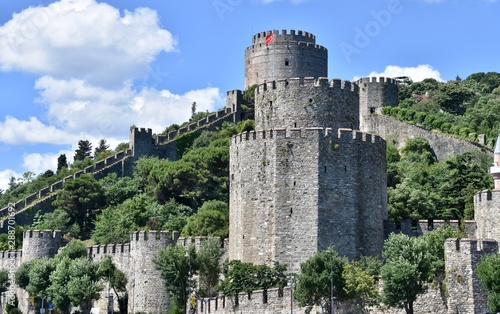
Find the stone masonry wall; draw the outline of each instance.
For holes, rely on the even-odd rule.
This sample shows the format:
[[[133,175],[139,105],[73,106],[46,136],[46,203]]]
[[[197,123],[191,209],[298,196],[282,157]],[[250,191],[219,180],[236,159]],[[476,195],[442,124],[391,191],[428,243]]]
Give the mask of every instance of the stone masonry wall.
[[[262,32],[254,35],[252,45],[245,50],[245,80],[244,85],[245,89],[255,84],[295,77],[328,77],[328,52],[326,48],[316,44],[316,37],[310,33],[292,30],[289,32],[283,29],[281,33],[277,30]],[[266,36],[274,32],[274,43],[267,45],[265,43]]]
[[[319,202],[318,217],[319,229],[317,234],[318,238],[318,250],[324,250],[331,246],[340,254],[356,260],[361,255],[378,255],[382,252],[384,237],[384,221],[388,216],[387,210],[386,173],[386,150],[385,141],[378,136],[345,129],[329,130],[327,134],[320,138],[319,157]]]
[[[360,129],[365,130],[365,124],[364,117],[376,113],[381,114],[382,108],[385,106],[396,106],[398,103],[398,86],[396,81],[393,78],[375,77],[363,78],[355,82],[359,89],[359,97]]]
[[[359,129],[359,97],[357,85],[353,84],[349,81],[333,80],[329,82],[327,78],[311,78],[292,79],[269,82],[258,86],[255,93],[255,117],[256,129],[283,128],[326,127],[335,129],[342,128]]]
[[[419,137],[427,138],[438,160],[441,161],[452,156],[475,150],[480,150],[492,153],[490,149],[475,142],[471,142],[444,134],[430,131],[420,127],[403,122],[391,117],[377,114],[373,114],[364,118],[366,123],[361,131],[378,135],[385,139],[388,144],[394,145],[400,148],[404,147],[407,139]]]
[[[482,191],[474,195],[474,214],[477,225],[476,238],[481,239],[494,239],[500,242],[500,190],[494,190],[490,191]]]
[[[467,239],[448,239],[445,243],[445,263],[448,294],[448,314],[461,313],[488,313],[487,302],[487,295],[475,272],[475,269],[480,261],[481,257],[487,254],[494,254],[498,252],[498,242],[491,240],[482,240],[482,241]]]
[[[332,246],[341,254],[353,259],[361,254],[374,255],[381,251],[384,237],[383,220],[387,218],[387,208],[385,190],[385,142],[377,137],[349,130],[332,131],[320,128],[302,129],[278,129],[243,133],[232,138],[230,153],[231,162],[230,167],[230,232],[231,236],[229,258],[260,264],[269,263],[275,260],[288,264],[292,271],[298,271],[300,264],[319,250]]]

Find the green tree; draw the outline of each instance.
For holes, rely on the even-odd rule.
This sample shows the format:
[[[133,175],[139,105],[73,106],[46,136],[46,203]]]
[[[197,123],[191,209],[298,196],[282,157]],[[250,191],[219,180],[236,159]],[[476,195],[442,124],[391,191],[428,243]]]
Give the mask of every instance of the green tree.
[[[196,252],[194,246],[190,246],[186,249],[179,245],[174,245],[159,250],[159,254],[157,258],[153,260],[161,274],[161,278],[165,281],[166,289],[171,298],[173,306],[172,311],[176,313],[182,313],[186,314],[186,306],[188,298],[193,291],[194,286],[192,279],[196,269]]]
[[[385,260],[385,264],[381,267],[381,273],[383,284],[383,291],[382,298],[383,302],[389,306],[395,306],[404,308],[407,314],[413,314],[413,305],[418,295],[425,291],[424,282],[431,277],[431,266],[432,258],[429,253],[425,242],[420,238],[411,238],[406,235],[392,233],[384,244],[384,249],[382,254]]]
[[[496,313],[500,311],[500,257],[499,253],[494,255],[487,255],[482,258],[476,269],[477,275],[487,291],[488,295],[488,304],[489,308],[492,313]]]
[[[127,283],[127,279],[125,273],[118,269],[112,261],[110,256],[106,256],[106,258],[101,261],[99,270],[102,278],[108,282],[110,287],[114,292],[117,297],[119,308],[120,313],[127,313],[128,299],[128,294],[126,289]]]
[[[345,281],[342,275],[344,269],[348,262],[346,258],[340,257],[334,249],[330,247],[326,250],[318,252],[300,265],[300,272],[297,278],[297,284],[294,296],[301,306],[313,306],[322,302],[330,303],[331,291],[333,285],[335,297],[339,299],[346,299],[345,285]],[[331,312],[330,306],[327,306],[328,310]]]
[[[444,228],[440,228],[427,233],[422,236],[422,240],[424,241],[431,260],[430,271],[431,276],[443,278],[445,270],[445,259],[444,244],[446,239],[453,238],[463,238],[466,236],[464,232],[448,226],[449,227]]]
[[[350,298],[354,299],[355,303],[358,307],[358,311],[363,312],[366,306],[372,305],[376,305],[378,301],[377,279],[366,271],[357,263],[353,261],[353,263],[345,265],[342,275],[345,282],[344,290]]]
[[[87,158],[91,158],[92,150],[92,144],[87,140],[79,140],[78,144],[78,148],[75,150],[74,161],[78,161],[83,160]]]
[[[229,211],[228,206],[225,202],[213,200],[214,201],[206,201],[197,213],[189,218],[186,225],[182,231],[182,236],[208,236],[227,237],[229,233]]]
[[[67,181],[63,184],[64,189],[58,193],[56,199],[53,203],[54,207],[58,208],[67,212],[71,219],[70,223],[76,223],[81,231],[80,237],[87,239],[88,238],[93,227],[93,222],[96,216],[97,211],[104,205],[103,193],[101,184],[90,174],[84,174],[77,178]]]
[[[67,163],[67,158],[65,154],[60,154],[57,160],[57,172],[58,172],[64,168],[69,168],[68,161]]]
[[[197,253],[197,264],[199,268],[199,295],[207,297],[212,297],[216,295],[216,291],[215,288],[218,283],[218,278],[221,271],[219,261],[222,255],[221,244],[221,239],[216,237],[209,237],[201,245]]]
[[[111,156],[111,151],[109,150],[109,146],[107,143],[105,138],[99,140],[98,145],[95,149],[94,154],[95,159],[97,160],[101,160],[106,158],[107,157]]]

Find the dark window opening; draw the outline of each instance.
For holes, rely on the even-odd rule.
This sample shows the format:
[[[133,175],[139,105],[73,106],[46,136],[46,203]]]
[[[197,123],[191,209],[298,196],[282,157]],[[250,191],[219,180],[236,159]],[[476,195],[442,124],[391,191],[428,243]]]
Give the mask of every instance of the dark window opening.
[[[370,114],[374,114],[376,110],[375,107],[370,107]]]
[[[327,166],[324,167],[324,171],[326,174],[327,170]]]
[[[285,61],[285,66],[289,66],[289,61],[287,58]]]
[[[297,128],[297,123],[295,121],[294,126],[294,128]]]
[[[290,216],[292,216],[293,212],[293,208],[290,208]]]

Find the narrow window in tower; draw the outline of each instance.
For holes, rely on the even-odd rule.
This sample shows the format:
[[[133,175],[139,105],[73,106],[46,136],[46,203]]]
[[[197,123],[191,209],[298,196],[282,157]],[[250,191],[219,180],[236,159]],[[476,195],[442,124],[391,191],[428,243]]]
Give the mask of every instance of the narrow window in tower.
[[[324,166],[324,171],[326,174],[327,170],[327,166]]]
[[[290,208],[290,216],[292,216],[293,212],[293,208]]]
[[[296,181],[294,181],[293,184],[293,186],[296,186]]]
[[[313,103],[313,99],[309,99],[309,104],[312,104]]]
[[[289,66],[289,60],[287,59],[285,59],[285,66]]]
[[[374,107],[370,107],[370,114],[374,114],[375,112],[375,108]]]
[[[297,128],[297,124],[298,123],[294,122],[294,128]]]
[[[273,105],[273,102],[271,100],[270,103],[269,102],[271,109]]]

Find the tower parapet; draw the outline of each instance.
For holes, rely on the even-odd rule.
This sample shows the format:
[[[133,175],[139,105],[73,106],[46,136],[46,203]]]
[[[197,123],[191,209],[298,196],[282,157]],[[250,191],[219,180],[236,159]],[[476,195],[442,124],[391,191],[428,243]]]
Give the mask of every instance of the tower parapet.
[[[245,52],[245,89],[255,84],[259,84],[269,81],[278,80],[295,77],[328,77],[328,52],[326,48],[316,44],[316,37],[312,34],[307,32],[282,30],[281,33],[277,30],[258,33],[253,36],[252,45],[247,48]],[[266,44],[266,36],[270,34],[274,34],[274,42],[270,44]]]
[[[323,77],[319,78],[307,77],[305,78],[295,78],[264,83],[259,85],[255,93],[255,120],[257,129],[278,128],[297,128],[318,127],[359,129],[359,91],[357,86],[349,81],[343,81],[339,79],[329,80]]]
[[[45,258],[43,257],[51,258],[56,255],[61,244],[62,232],[59,230],[54,231],[50,230],[28,230],[23,232],[22,263],[27,262],[37,258]]]

